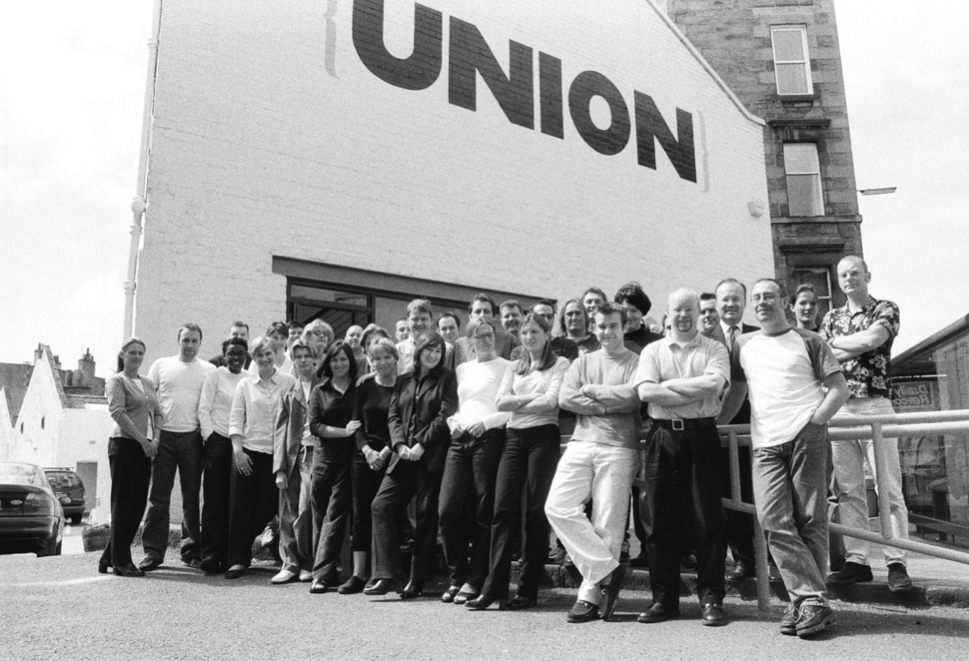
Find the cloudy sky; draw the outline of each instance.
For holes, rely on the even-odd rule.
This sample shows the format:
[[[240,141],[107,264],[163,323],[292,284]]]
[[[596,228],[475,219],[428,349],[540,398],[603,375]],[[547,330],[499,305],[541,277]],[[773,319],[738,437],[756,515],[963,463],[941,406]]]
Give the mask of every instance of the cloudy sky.
[[[88,346],[98,361],[98,374],[107,376],[121,336],[132,200],[135,192],[152,8],[151,0],[3,2],[0,8],[0,284],[0,362],[28,362],[38,342],[47,343],[70,366]],[[902,310],[902,329],[895,346],[897,353],[969,313],[969,232],[967,228],[969,151],[969,125],[962,118],[969,101],[969,42],[964,35],[969,3],[944,0],[945,12],[920,10],[921,4],[900,0],[838,0],[837,8],[858,188],[898,186],[894,195],[861,198],[865,252],[873,275],[872,294],[897,301]]]

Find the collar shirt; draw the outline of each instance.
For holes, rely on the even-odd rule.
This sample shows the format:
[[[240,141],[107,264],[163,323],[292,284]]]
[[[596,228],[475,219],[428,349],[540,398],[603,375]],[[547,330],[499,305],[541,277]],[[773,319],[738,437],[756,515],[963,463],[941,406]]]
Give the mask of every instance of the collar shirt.
[[[204,383],[199,401],[198,418],[203,438],[207,440],[213,432],[227,438],[229,437],[229,419],[233,397],[237,386],[240,381],[249,377],[249,373],[243,370],[238,374],[233,374],[228,368],[221,366],[208,374]]]
[[[414,366],[414,356],[416,348],[416,344],[412,338],[408,337],[396,345],[399,357],[398,362],[398,374],[401,375],[413,370]]]
[[[876,348],[842,362],[841,367],[847,382],[851,398],[890,398],[890,362],[892,345],[900,326],[900,318],[898,306],[891,301],[874,299],[870,295],[860,311],[852,313],[847,305],[830,310],[823,319],[819,333],[829,343],[835,338],[882,326],[888,331],[889,337],[883,344]]]
[[[234,394],[230,417],[229,431],[232,436],[243,435],[243,448],[253,451],[271,454],[273,450],[273,436],[281,397],[290,391],[295,385],[295,380],[291,375],[283,373],[277,368],[267,380],[251,376],[240,381]]]
[[[641,355],[634,382],[635,387],[647,382],[657,384],[676,378],[690,378],[710,374],[720,376],[729,384],[730,356],[723,344],[697,333],[691,340],[685,343],[678,342],[671,337],[665,337],[646,346]],[[655,419],[690,419],[716,417],[721,408],[720,396],[712,395],[685,405],[672,407],[649,403],[648,409],[649,417]]]

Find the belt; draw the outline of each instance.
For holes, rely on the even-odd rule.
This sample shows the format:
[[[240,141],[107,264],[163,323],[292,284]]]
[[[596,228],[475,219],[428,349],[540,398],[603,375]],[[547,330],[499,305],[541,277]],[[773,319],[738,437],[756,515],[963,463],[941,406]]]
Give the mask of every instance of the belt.
[[[669,430],[680,431],[708,427],[716,427],[716,422],[714,418],[708,417],[707,418],[687,419],[653,419],[652,424]]]

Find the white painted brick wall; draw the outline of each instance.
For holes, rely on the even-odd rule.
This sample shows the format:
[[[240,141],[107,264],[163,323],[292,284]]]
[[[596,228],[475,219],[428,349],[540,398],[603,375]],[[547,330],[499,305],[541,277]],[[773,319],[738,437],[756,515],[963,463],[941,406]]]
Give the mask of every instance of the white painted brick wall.
[[[748,281],[773,274],[769,217],[751,218],[747,204],[750,199],[767,200],[762,128],[744,116],[653,9],[643,0],[618,0],[608,3],[514,0],[470,3],[453,0],[425,0],[424,4],[444,13],[444,65],[439,79],[426,91],[405,91],[380,80],[364,67],[351,41],[351,1],[334,2],[332,61],[327,62],[326,2],[303,0],[280,3],[234,0],[164,0],[149,176],[149,202],[136,299],[136,330],[148,342],[149,358],[175,353],[175,330],[185,320],[197,321],[206,332],[202,355],[213,355],[233,318],[248,320],[255,335],[285,314],[285,278],[271,273],[272,255],[564,299],[595,283],[611,293],[626,279],[640,280],[662,314],[667,293],[680,285],[708,289],[727,274]],[[675,134],[675,107],[693,112],[699,183],[681,181],[657,144],[657,171],[636,164],[635,125],[625,150],[612,158],[594,152],[578,135],[568,111],[568,86],[579,72],[598,70],[618,86],[632,115],[633,89],[651,95]],[[447,103],[448,20],[451,15],[476,25],[506,71],[509,38],[535,49],[536,130],[510,124],[479,76],[476,113]],[[539,131],[538,50],[562,59],[565,140],[544,135]],[[386,47],[401,58],[411,54],[414,25],[412,0],[387,0]]]

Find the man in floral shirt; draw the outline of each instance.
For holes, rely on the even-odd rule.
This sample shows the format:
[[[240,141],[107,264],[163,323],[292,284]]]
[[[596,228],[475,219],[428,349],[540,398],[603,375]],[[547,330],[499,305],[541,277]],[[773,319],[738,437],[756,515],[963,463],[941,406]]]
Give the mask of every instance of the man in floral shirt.
[[[848,256],[840,261],[837,268],[839,286],[848,298],[845,306],[828,311],[821,323],[820,334],[829,344],[840,362],[851,396],[834,420],[867,415],[894,414],[890,398],[890,360],[892,343],[899,330],[899,310],[894,302],[874,299],[867,291],[871,276],[862,257]],[[838,488],[838,499],[841,522],[849,527],[868,529],[868,515],[864,468],[866,460],[872,475],[877,474],[872,444],[870,440],[837,441],[832,444],[832,460]],[[908,514],[903,497],[897,438],[884,438],[893,536],[908,539]],[[850,537],[845,537],[846,561],[842,569],[829,575],[826,580],[833,585],[872,581],[872,574],[868,557],[868,542]],[[885,546],[883,550],[889,570],[888,583],[891,592],[905,592],[913,588],[906,570],[903,550]]]

